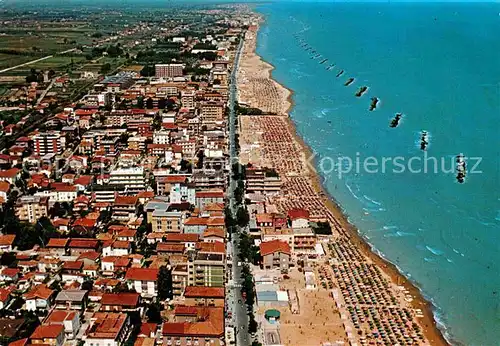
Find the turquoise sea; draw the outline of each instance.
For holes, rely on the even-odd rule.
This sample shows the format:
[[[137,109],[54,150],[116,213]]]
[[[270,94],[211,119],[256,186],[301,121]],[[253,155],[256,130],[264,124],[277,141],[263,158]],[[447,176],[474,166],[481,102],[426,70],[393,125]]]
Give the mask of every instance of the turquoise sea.
[[[379,252],[413,280],[435,307],[435,316],[446,337],[455,345],[500,345],[500,3],[308,3],[281,2],[262,5],[257,8],[267,19],[259,33],[257,53],[275,66],[273,77],[294,92],[294,106],[291,115],[299,133],[317,154],[317,165],[323,167],[324,185],[335,198],[366,240]],[[390,163],[381,173],[381,159],[402,156],[406,163],[413,157],[424,158],[418,144],[421,130],[429,131],[430,143],[427,154],[438,159],[438,173],[433,172],[434,162],[429,160],[428,173],[393,173]],[[446,170],[453,169],[455,156],[462,153],[466,156],[469,170],[480,156],[482,160],[476,169],[483,173],[469,173],[464,184],[457,183],[454,173],[441,172],[441,159]],[[350,157],[354,161],[358,155],[361,168],[339,177],[338,167],[348,167],[346,159],[339,164],[338,157]],[[379,173],[368,173],[363,168],[363,160],[369,156],[378,160]],[[323,57],[314,60],[300,45],[299,38],[313,47]],[[389,122],[397,111],[405,114],[398,128],[389,128]],[[382,100],[374,112],[367,111],[373,96]],[[369,86],[368,92],[359,99],[353,95],[362,85]],[[356,81],[347,88],[343,85],[350,76]],[[411,168],[424,168],[415,158]],[[331,63],[337,64],[330,72],[325,69]],[[335,78],[340,69],[346,70],[341,77]]]

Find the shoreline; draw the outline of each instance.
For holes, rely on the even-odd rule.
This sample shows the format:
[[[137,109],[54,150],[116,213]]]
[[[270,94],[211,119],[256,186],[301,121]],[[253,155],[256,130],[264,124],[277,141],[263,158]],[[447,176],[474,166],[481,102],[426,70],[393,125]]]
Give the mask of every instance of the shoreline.
[[[432,345],[451,345],[451,343],[446,339],[435,318],[432,303],[424,297],[419,287],[400,272],[398,268],[392,263],[374,251],[378,251],[360,235],[357,228],[349,222],[340,205],[333,195],[331,195],[323,184],[322,177],[317,171],[315,165],[312,169],[309,165],[307,175],[315,191],[320,197],[325,206],[329,209],[345,236],[351,241],[353,246],[356,248],[379,268],[390,278],[391,282],[396,284],[405,288],[413,298],[412,302],[408,303],[408,306],[414,309],[421,309],[423,316],[417,320],[427,341]],[[260,68],[263,72],[267,74],[270,80],[284,90],[286,90],[287,96],[285,101],[288,105],[285,112],[281,115],[286,116],[286,123],[293,136],[294,140],[302,150],[303,157],[308,158],[313,155],[313,150],[299,134],[295,124],[290,114],[294,106],[293,96],[294,91],[281,84],[274,79],[272,73],[276,67],[263,59],[256,51],[257,44],[254,45],[253,54],[261,61]],[[260,28],[263,16],[258,14],[260,19],[258,27],[255,33],[255,41],[257,42],[258,32]]]

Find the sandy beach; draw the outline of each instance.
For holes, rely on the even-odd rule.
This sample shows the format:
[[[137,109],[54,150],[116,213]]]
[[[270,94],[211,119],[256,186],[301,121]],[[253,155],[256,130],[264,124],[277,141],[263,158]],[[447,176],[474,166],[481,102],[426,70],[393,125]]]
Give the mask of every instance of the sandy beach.
[[[330,222],[334,234],[330,242],[323,247],[327,250],[333,284],[339,295],[335,300],[337,309],[331,308],[332,317],[340,314],[341,318],[332,319],[338,323],[335,329],[342,328],[351,340],[363,345],[373,342],[379,345],[387,345],[404,342],[421,345],[448,345],[435,323],[430,305],[421,295],[419,289],[400,274],[397,268],[371,251],[370,247],[359,235],[354,226],[349,223],[332,196],[326,192],[314,167],[311,150],[297,134],[293,122],[287,114],[293,105],[291,99],[292,92],[272,79],[273,66],[262,60],[255,52],[257,29],[247,31],[238,74],[238,89],[240,102],[260,109],[268,114],[260,116],[241,116],[239,124],[240,160],[242,164],[251,163],[258,166],[272,167],[279,173],[283,183],[282,192],[269,201],[282,212],[299,207],[309,210],[312,220]],[[308,329],[300,331],[300,344],[317,345],[316,338],[307,339],[307,333],[315,333]],[[298,345],[292,333],[287,332],[286,345]],[[311,343],[303,342],[311,339]]]

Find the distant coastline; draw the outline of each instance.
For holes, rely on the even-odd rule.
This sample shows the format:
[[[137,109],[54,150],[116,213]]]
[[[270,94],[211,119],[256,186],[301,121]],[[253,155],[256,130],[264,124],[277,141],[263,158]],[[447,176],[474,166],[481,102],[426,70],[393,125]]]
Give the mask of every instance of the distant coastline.
[[[450,341],[446,339],[435,318],[433,306],[431,302],[426,300],[419,288],[401,273],[395,264],[390,262],[360,235],[356,227],[349,222],[343,210],[335,198],[324,186],[322,177],[316,172],[310,172],[310,176],[313,182],[313,185],[319,195],[324,196],[324,203],[331,211],[352,242],[363,254],[369,258],[397,284],[406,288],[414,298],[410,305],[415,309],[422,309],[424,317],[419,319],[419,323],[423,328],[424,334],[427,340],[433,345],[451,345]],[[274,79],[272,73],[275,68],[273,64],[263,59],[256,51],[256,46],[254,53],[263,62],[259,66],[269,77],[269,78],[281,88],[285,90],[287,95],[286,100],[288,104],[286,111],[288,118],[288,124],[292,132],[297,143],[301,146],[306,157],[312,156],[312,150],[306,142],[298,133],[294,122],[290,115],[294,105],[293,97],[294,91]],[[259,27],[259,31],[265,22],[265,16],[255,10],[254,11],[262,18]]]

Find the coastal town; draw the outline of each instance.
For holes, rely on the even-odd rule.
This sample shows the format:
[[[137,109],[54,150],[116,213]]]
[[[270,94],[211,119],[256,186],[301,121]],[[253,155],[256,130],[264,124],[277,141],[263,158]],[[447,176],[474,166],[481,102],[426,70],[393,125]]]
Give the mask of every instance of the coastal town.
[[[154,10],[137,14],[118,9],[86,9],[77,15],[67,9],[12,10],[0,12],[0,66],[0,344],[12,346],[41,345],[64,346],[249,345],[447,345],[434,323],[431,309],[418,290],[392,266],[370,251],[322,186],[309,158],[312,153],[297,134],[289,114],[292,92],[271,78],[272,67],[254,52],[263,17],[242,4],[174,9],[175,14]]]

